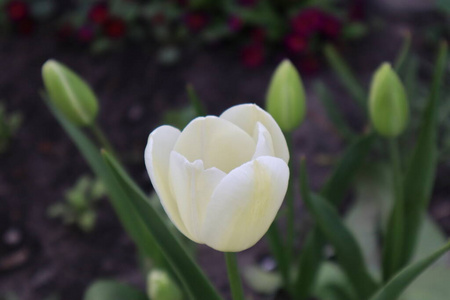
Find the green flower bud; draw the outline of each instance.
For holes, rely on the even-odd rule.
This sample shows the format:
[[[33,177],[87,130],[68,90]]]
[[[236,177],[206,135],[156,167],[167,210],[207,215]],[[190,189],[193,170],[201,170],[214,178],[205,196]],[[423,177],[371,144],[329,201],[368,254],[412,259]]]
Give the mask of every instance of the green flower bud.
[[[305,95],[304,88],[299,74],[296,69],[289,60],[283,60],[277,68],[272,78],[267,95],[266,104],[266,109],[273,117],[283,131],[291,131],[300,125],[304,118],[306,110]]]
[[[86,82],[66,66],[54,60],[49,60],[42,66],[42,73],[44,84],[52,102],[57,109],[63,113],[65,117],[75,124],[81,126],[87,126],[93,124],[98,112],[98,102],[96,96]]]
[[[409,108],[405,90],[403,85],[399,78],[389,63],[383,63],[375,73],[372,80],[369,98],[369,112],[372,124],[377,132],[381,135],[387,137],[395,137],[402,133],[406,127],[409,115]]]
[[[169,276],[166,271],[155,269],[149,273],[147,280],[147,294],[150,299],[155,300],[179,300],[183,299],[181,291],[177,285]]]

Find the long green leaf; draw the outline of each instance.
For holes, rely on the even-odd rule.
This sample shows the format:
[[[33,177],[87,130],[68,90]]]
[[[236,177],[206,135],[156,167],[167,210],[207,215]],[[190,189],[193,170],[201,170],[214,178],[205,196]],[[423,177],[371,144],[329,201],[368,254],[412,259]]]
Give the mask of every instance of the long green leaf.
[[[409,266],[404,269],[394,277],[373,296],[370,300],[396,300],[411,283],[424,271],[441,256],[450,250],[450,242],[446,244],[446,245],[429,256]]]
[[[330,44],[325,46],[324,51],[325,57],[333,70],[336,74],[338,78],[351,95],[364,110],[363,113],[366,113],[367,101],[367,96],[365,91],[355,75],[347,64],[334,47]]]
[[[219,300],[221,298],[215,289],[198,266],[186,252],[182,245],[167,227],[164,222],[161,216],[152,206],[148,201],[146,196],[137,186],[116,160],[104,150],[103,157],[105,162],[116,179],[120,188],[124,192],[125,196],[121,201],[131,203],[135,208],[139,216],[144,223],[148,231],[150,231],[156,241],[158,246],[170,264],[192,299],[204,299]]]
[[[123,193],[119,188],[116,180],[109,171],[102,158],[96,145],[92,143],[86,135],[63,116],[57,109],[52,106],[48,100],[44,97],[45,102],[53,114],[70,137],[84,157],[91,168],[98,178],[100,178],[105,185],[112,205],[122,224],[128,234],[136,244],[139,250],[145,255],[153,260],[157,265],[164,265],[161,254],[156,247],[156,243],[150,233],[146,230],[142,221],[138,218],[134,207],[129,203],[122,201]]]
[[[322,196],[335,206],[339,205],[347,192],[358,170],[372,146],[375,136],[371,133],[360,137],[352,143],[343,155],[342,159],[337,165],[331,175],[321,192]],[[315,226],[308,235],[304,246],[300,255],[298,270],[299,274],[295,283],[297,298],[301,300],[307,298],[310,294],[317,276],[317,274],[323,259],[323,248],[325,245],[325,241],[319,229]]]
[[[327,115],[330,120],[340,135],[345,139],[350,140],[355,137],[355,132],[351,128],[337,105],[336,104],[330,92],[324,84],[323,82],[318,82],[315,86],[316,93],[318,94],[318,97],[322,104],[325,109]]]
[[[333,246],[336,252],[338,261],[344,271],[352,284],[360,299],[366,299],[374,293],[377,288],[377,284],[371,276],[365,264],[361,250],[354,237],[346,227],[335,208],[321,196],[311,194],[308,187],[306,169],[303,162],[301,169],[301,187],[302,197],[306,205],[324,236]]]
[[[405,204],[404,210],[405,224],[405,228],[408,228],[405,237],[403,249],[404,254],[403,259],[402,266],[406,265],[413,255],[416,247],[416,243],[423,216],[428,205],[432,190],[437,162],[437,146],[439,98],[440,90],[445,70],[447,54],[447,46],[444,42],[440,48],[433,77],[430,97],[422,118],[419,135],[412,157],[410,165],[405,176],[404,188]]]

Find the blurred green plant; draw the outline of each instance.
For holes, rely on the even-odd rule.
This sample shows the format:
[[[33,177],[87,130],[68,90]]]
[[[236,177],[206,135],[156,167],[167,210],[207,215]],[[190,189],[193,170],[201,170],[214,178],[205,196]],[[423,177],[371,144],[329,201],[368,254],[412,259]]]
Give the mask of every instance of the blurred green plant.
[[[4,105],[0,102],[0,155],[7,150],[12,140],[19,129],[23,119],[21,114],[17,112],[11,113],[7,113]]]
[[[53,204],[47,209],[48,217],[61,219],[65,225],[75,225],[83,231],[86,232],[91,232],[95,227],[97,216],[96,207],[96,203],[106,195],[105,187],[100,179],[94,179],[87,175],[82,175],[77,181],[74,186],[65,193],[64,200]]]

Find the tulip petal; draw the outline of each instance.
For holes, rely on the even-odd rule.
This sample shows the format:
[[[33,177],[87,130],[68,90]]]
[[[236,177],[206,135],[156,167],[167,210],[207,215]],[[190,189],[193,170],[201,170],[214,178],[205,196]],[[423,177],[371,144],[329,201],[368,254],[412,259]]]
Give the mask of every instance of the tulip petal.
[[[202,228],[202,240],[209,246],[219,251],[234,252],[242,251],[252,246],[261,239],[273,221],[281,205],[287,189],[289,177],[289,169],[287,165],[282,159],[268,156],[262,156],[239,167],[230,172],[217,186],[206,209],[206,213]]]
[[[198,117],[190,122],[182,132],[173,150],[186,157],[191,163],[198,159],[202,160],[206,169],[215,167],[227,173],[233,169],[251,160],[255,149],[255,143],[250,135],[234,124],[226,120],[214,116]]]
[[[220,118],[227,120],[238,126],[250,135],[252,135],[255,129],[257,122],[261,122],[267,129],[272,137],[275,154],[274,155],[282,159],[287,163],[289,160],[289,150],[283,133],[278,125],[271,115],[255,104],[243,104],[234,106],[223,112]]]
[[[170,190],[169,181],[169,163],[170,153],[180,135],[180,131],[172,126],[160,126],[153,131],[149,136],[144,156],[147,170],[154,188],[160,199],[162,205],[165,211],[171,220],[181,232],[187,236],[189,236],[186,228],[181,220],[177,204]]]
[[[200,236],[201,225],[203,221],[207,205],[210,200],[212,194],[218,184],[227,174],[216,168],[212,168],[205,170],[202,160],[197,160],[191,163],[184,156],[172,150],[170,158],[170,169],[169,174],[170,182],[170,186],[177,203],[181,218],[190,235],[191,239],[198,243],[202,243]]]
[[[274,156],[274,149],[272,139],[270,134],[263,124],[259,122],[257,122],[257,127],[255,127],[254,139],[256,140],[256,148],[252,159],[256,159],[257,157],[264,156]]]

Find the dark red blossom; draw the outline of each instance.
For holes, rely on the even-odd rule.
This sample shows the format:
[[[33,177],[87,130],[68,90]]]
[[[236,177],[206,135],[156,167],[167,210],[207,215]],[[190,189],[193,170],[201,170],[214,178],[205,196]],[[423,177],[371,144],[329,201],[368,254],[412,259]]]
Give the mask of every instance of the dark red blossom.
[[[30,35],[35,29],[35,22],[33,19],[29,18],[25,18],[17,22],[16,28],[18,33],[22,34],[23,35]]]
[[[208,21],[207,15],[205,13],[201,12],[191,12],[186,15],[185,20],[186,23],[188,27],[191,31],[197,32],[203,29],[206,25]]]
[[[309,8],[303,10],[297,15],[292,19],[291,24],[293,31],[304,36],[308,36],[317,32],[321,28],[322,20],[324,12],[316,8]]]
[[[242,19],[237,16],[230,16],[228,20],[228,27],[229,27],[231,31],[236,32],[243,28],[243,23]]]
[[[12,21],[19,21],[27,19],[27,18],[29,14],[29,10],[28,6],[24,1],[18,0],[15,0],[11,1],[7,4],[6,9],[8,16]]]
[[[337,38],[340,34],[342,29],[342,22],[332,15],[324,15],[323,18],[321,26],[321,31],[329,38],[333,39]]]
[[[110,17],[109,19],[105,21],[104,26],[103,28],[106,35],[111,38],[116,39],[120,38],[124,36],[126,32],[126,25],[124,21],[120,18],[116,17]]]
[[[255,67],[259,66],[264,62],[265,56],[263,44],[255,43],[245,46],[241,51],[241,60],[244,65],[248,67]]]
[[[293,53],[301,53],[305,52],[308,48],[309,47],[308,40],[307,38],[298,34],[292,33],[285,37],[285,44],[288,50]]]
[[[84,43],[88,43],[92,41],[94,37],[94,31],[92,27],[87,25],[80,27],[77,32],[77,38],[80,42]]]
[[[108,19],[109,15],[109,11],[107,5],[103,3],[102,3],[92,6],[91,8],[88,15],[89,20],[96,24],[103,24]]]

